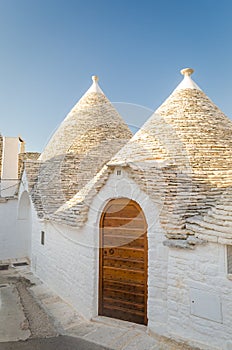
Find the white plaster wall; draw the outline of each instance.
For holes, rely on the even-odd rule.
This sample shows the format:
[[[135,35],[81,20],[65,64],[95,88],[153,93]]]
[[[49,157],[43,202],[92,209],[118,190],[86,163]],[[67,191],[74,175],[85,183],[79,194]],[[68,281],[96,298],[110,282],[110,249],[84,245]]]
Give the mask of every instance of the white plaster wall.
[[[55,224],[55,223],[38,221],[34,211],[33,216],[32,257],[32,267],[34,272],[55,291],[64,299],[73,305],[85,318],[90,319],[98,315],[98,288],[99,266],[99,223],[102,211],[109,200],[113,198],[122,197],[127,197],[136,201],[142,208],[146,217],[148,228],[149,262],[148,269],[148,315],[149,323],[156,332],[163,333],[166,329],[167,315],[166,310],[167,304],[166,293],[167,259],[168,249],[162,245],[164,238],[163,234],[158,222],[158,208],[138,187],[123,171],[121,176],[117,176],[115,171],[109,178],[106,184],[94,199],[89,210],[88,220],[85,226],[80,229],[74,229],[68,226]],[[45,244],[41,245],[41,231],[45,231]]]
[[[168,268],[168,279],[167,296],[168,300],[167,304],[168,308],[168,330],[170,335],[177,339],[187,340],[190,344],[200,345],[202,349],[214,349],[227,350],[232,349],[232,281],[227,278],[226,270],[225,251],[225,246],[214,243],[209,243],[192,250],[186,250],[171,248],[169,253]],[[192,315],[190,312],[191,305],[190,294],[191,289],[197,290],[201,295],[207,294],[207,295],[219,298],[221,305],[222,323],[204,318],[204,312],[202,317]],[[209,300],[202,299],[205,307],[208,307]],[[211,312],[216,310],[217,306],[216,304]]]
[[[23,191],[20,196],[18,203],[17,220],[17,236],[22,238],[20,239],[23,240],[24,248],[26,255],[30,260],[31,258],[31,246],[32,224],[32,220],[31,205],[29,195],[27,191]]]
[[[93,236],[86,226],[80,230],[76,230],[66,226],[57,225],[49,222],[41,222],[37,221],[33,226],[32,253],[32,268],[35,274],[60,296],[75,307],[79,313],[83,315],[85,318],[90,319],[93,314],[94,282],[95,259],[96,261],[95,252],[92,242]],[[45,232],[45,244],[41,245],[41,231]]]
[[[2,199],[0,202],[0,261],[8,259],[25,258],[30,258],[31,243],[31,213],[30,202],[29,197],[27,193],[27,188],[25,174],[23,180],[20,186],[18,198]],[[19,213],[21,208],[21,214]]]
[[[31,268],[33,272],[55,292],[62,298],[71,304],[81,314],[88,319],[92,318],[93,308],[92,302],[94,297],[93,279],[94,281],[94,263],[97,257],[94,258],[95,250],[92,242],[94,235],[85,227],[80,230],[76,230],[70,227],[58,225],[54,223],[38,219],[33,203],[30,200],[32,226],[31,231]],[[24,171],[19,191],[20,199],[24,193],[28,191],[28,184],[26,174]],[[41,245],[41,231],[45,232],[45,244]]]
[[[28,257],[28,248],[23,231],[20,232],[18,228],[17,212],[18,208],[18,199],[11,199],[4,202],[0,203],[0,262],[2,260]]]

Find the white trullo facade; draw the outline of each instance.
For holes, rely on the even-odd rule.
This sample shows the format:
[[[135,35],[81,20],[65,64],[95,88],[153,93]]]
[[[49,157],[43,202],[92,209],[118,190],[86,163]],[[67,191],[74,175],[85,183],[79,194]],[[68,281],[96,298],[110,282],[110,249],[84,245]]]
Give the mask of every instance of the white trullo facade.
[[[85,318],[91,319],[99,315],[145,324],[149,332],[173,338],[204,349],[226,350],[232,348],[231,326],[232,322],[232,204],[232,122],[220,111],[191,78],[193,69],[182,69],[184,79],[137,133],[133,137],[127,126],[99,87],[97,77],[93,77],[93,84],[68,115],[53,136],[38,160],[26,160],[18,197],[19,204],[22,200],[21,217],[30,211],[32,225],[30,258],[33,272],[37,275],[62,297],[75,307]]]

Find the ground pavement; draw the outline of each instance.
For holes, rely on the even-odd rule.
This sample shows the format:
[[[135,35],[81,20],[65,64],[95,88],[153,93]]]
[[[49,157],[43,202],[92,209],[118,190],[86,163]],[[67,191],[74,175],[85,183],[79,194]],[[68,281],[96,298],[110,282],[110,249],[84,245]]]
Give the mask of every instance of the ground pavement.
[[[29,350],[33,349],[66,350],[72,349],[85,350],[98,350],[102,349],[123,350],[196,350],[183,343],[179,343],[165,338],[155,337],[147,334],[145,326],[137,325],[131,323],[104,317],[98,317],[91,321],[86,321],[68,304],[51,291],[48,287],[30,272],[29,266],[25,266],[15,268],[11,267],[5,271],[0,271],[0,307],[1,315],[0,322],[0,350]],[[10,343],[10,341],[17,341],[17,343]]]

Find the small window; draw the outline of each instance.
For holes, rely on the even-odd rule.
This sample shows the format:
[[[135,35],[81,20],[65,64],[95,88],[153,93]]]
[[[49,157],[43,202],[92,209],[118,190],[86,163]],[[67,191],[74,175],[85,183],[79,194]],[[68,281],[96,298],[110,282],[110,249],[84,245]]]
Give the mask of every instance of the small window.
[[[117,176],[120,176],[121,174],[121,170],[117,170]]]
[[[232,245],[228,245],[227,248],[227,273],[232,275]]]
[[[43,231],[41,231],[41,245],[44,245],[45,243],[45,232]]]

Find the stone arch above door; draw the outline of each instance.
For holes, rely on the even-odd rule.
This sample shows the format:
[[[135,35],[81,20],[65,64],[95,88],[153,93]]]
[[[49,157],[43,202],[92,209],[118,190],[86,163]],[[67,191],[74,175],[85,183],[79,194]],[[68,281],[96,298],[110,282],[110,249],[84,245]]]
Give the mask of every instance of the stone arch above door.
[[[31,205],[29,195],[27,191],[24,191],[21,196],[19,201],[18,210],[18,219],[21,220],[26,220],[30,218],[31,216]]]
[[[99,315],[111,317],[142,324],[147,324],[147,262],[148,257],[147,240],[147,225],[144,213],[138,203],[128,198],[117,198],[109,201],[103,210],[100,221],[100,235],[99,294]]]

